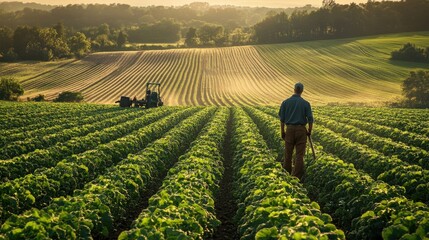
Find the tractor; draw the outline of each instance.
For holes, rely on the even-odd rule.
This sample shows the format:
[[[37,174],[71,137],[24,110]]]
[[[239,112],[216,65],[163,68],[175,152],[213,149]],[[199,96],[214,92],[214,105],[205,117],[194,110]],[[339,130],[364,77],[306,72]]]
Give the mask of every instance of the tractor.
[[[163,102],[160,95],[160,85],[162,84],[158,83],[148,82],[146,85],[146,95],[144,99],[138,100],[135,96],[133,100],[129,97],[125,96],[121,96],[121,100],[114,102],[119,104],[120,107],[131,107],[133,103],[135,108],[136,107],[145,107],[146,109],[156,107],[163,106]]]

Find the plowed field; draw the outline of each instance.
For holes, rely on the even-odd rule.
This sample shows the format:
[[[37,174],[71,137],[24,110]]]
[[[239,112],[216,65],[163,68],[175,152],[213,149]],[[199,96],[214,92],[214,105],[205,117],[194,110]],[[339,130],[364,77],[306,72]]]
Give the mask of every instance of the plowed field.
[[[334,102],[373,102],[391,100],[401,95],[400,84],[413,69],[429,69],[428,65],[390,61],[390,52],[401,47],[404,43],[411,42],[422,47],[429,46],[429,32],[424,32],[351,39],[307,42],[303,43],[201,49],[184,49],[153,51],[94,53],[81,60],[75,61],[61,61],[54,63],[28,63],[0,64],[0,74],[5,75],[16,75],[21,81],[26,92],[23,98],[43,94],[49,99],[54,99],[61,91],[82,91],[87,102],[102,103],[113,103],[124,95],[143,99],[146,82],[162,82],[162,95],[167,105],[242,105],[277,104],[291,94],[293,84],[298,81],[303,82],[306,87],[304,97],[316,104]]]

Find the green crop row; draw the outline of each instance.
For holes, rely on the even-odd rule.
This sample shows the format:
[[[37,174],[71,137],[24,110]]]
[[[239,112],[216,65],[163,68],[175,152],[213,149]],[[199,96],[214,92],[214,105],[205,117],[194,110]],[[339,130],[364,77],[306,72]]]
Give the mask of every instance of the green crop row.
[[[119,123],[122,121],[126,121],[128,117],[129,118],[135,117],[139,115],[138,112],[133,113],[135,114],[122,116],[115,113],[108,114],[107,116],[101,115],[97,115],[90,117],[86,119],[85,125],[79,125],[69,129],[62,129],[58,132],[50,134],[45,133],[41,133],[41,135],[31,138],[27,138],[22,141],[18,141],[11,143],[0,149],[0,155],[4,159],[8,159],[24,154],[28,153],[37,149],[42,149],[47,148],[58,143],[64,142],[69,140],[74,137],[80,137],[92,132],[103,129],[106,126],[111,126],[115,124],[115,121]],[[109,119],[114,116],[118,116],[111,119]]]
[[[67,116],[72,116],[76,114],[84,114],[85,112],[89,112],[107,108],[111,108],[111,106],[107,106],[90,104],[83,104],[79,105],[75,104],[54,104],[36,103],[38,104],[30,103],[11,103],[1,102],[2,105],[6,105],[7,108],[1,110],[0,115],[4,116],[0,121],[0,130],[9,130],[13,128],[25,128],[29,125],[34,124],[34,119],[37,118],[41,122],[48,122],[56,118],[61,118]],[[42,110],[38,111],[38,109],[46,109]],[[16,114],[12,115],[12,113],[20,113]]]
[[[134,207],[138,205],[143,194],[145,194],[149,185],[165,172],[186,149],[212,115],[214,108],[207,108],[195,114],[195,109],[176,114],[174,118],[163,119],[164,124],[168,122],[174,123],[175,127],[169,131],[161,138],[152,143],[138,154],[129,154],[127,158],[108,170],[105,175],[100,176],[84,186],[83,190],[76,190],[73,196],[57,198],[47,207],[41,210],[34,209],[17,216],[13,216],[2,226],[0,233],[7,239],[33,238],[58,239],[91,239],[106,238]],[[158,127],[154,130],[160,134],[165,131]],[[194,116],[182,120],[191,114]]]
[[[344,233],[333,225],[331,217],[327,214],[322,214],[317,203],[310,201],[298,179],[289,175],[276,160],[274,154],[270,152],[263,138],[258,132],[258,128],[242,109],[234,109],[234,132],[232,142],[232,146],[234,150],[235,192],[239,208],[237,213],[238,229],[241,239],[273,239],[277,238],[292,239],[345,239]],[[264,132],[265,128],[260,130]]]
[[[0,144],[3,148],[7,145],[12,144],[16,141],[23,141],[29,138],[32,138],[44,136],[48,134],[56,133],[60,131],[78,126],[85,124],[90,123],[93,116],[100,116],[99,120],[113,117],[116,115],[122,115],[121,111],[112,111],[112,109],[103,109],[98,111],[87,113],[83,116],[77,114],[72,116],[60,119],[56,119],[47,123],[45,122],[41,122],[36,118],[32,121],[36,123],[31,125],[31,128],[19,129],[14,128],[13,130],[7,131],[3,131],[0,137]]]
[[[429,208],[425,204],[418,202],[416,203],[403,197],[404,189],[396,186],[392,186],[380,181],[375,181],[367,175],[359,172],[350,164],[345,163],[341,160],[328,156],[322,155],[307,168],[307,172],[305,184],[310,191],[314,192],[314,195],[318,202],[323,205],[328,212],[331,212],[333,217],[339,221],[344,228],[350,230],[348,237],[350,239],[383,239],[422,239],[429,234]]]
[[[78,155],[74,155],[58,163],[55,167],[47,169],[43,171],[37,171],[33,174],[4,183],[0,185],[0,189],[2,204],[0,208],[1,212],[1,220],[3,221],[13,213],[17,214],[32,207],[40,208],[46,206],[55,197],[71,194],[73,190],[81,188],[85,183],[90,181],[98,175],[106,170],[106,168],[118,162],[130,153],[135,153],[144,148],[147,144],[161,136],[165,132],[176,125],[181,119],[190,115],[196,112],[199,108],[188,108],[182,111],[174,113],[154,123],[149,124],[126,136],[102,145]],[[146,124],[142,121],[142,125]]]
[[[153,196],[149,200],[149,207],[143,211],[133,225],[132,229],[121,234],[119,239],[137,239],[141,238],[158,239],[201,239],[212,234],[216,226],[220,223],[215,216],[214,195],[218,190],[223,170],[221,150],[226,134],[226,125],[229,109],[221,108],[192,144],[188,152],[180,157],[178,163],[170,170],[168,175],[164,180],[161,189]]]
[[[420,166],[415,165],[411,165],[395,157],[387,157],[376,151],[358,143],[352,142],[348,139],[341,136],[328,129],[318,127],[313,138],[321,144],[325,150],[335,155],[348,162],[353,163],[356,168],[364,170],[375,179],[381,180],[392,185],[397,185],[405,187],[407,196],[414,200],[420,201],[429,202],[429,171],[421,168]]]
[[[346,137],[354,141],[364,144],[381,152],[386,155],[391,156],[396,155],[400,159],[408,162],[411,164],[416,164],[421,166],[426,169],[429,169],[429,153],[426,151],[415,147],[411,147],[400,143],[395,142],[388,138],[382,138],[363,131],[358,128],[331,120],[325,117],[318,115],[318,123],[324,126],[342,134],[342,136]]]
[[[421,135],[406,131],[398,130],[400,129],[388,127],[360,120],[355,120],[343,115],[344,116],[338,116],[335,114],[324,115],[322,110],[322,115],[336,121],[346,124],[352,125],[360,129],[377,135],[386,138],[390,138],[395,141],[398,141],[403,143],[421,148],[424,150],[429,151],[429,138]]]
[[[381,181],[375,181],[368,175],[357,171],[352,164],[344,163],[343,161],[325,154],[321,151],[317,152],[318,157],[316,161],[305,161],[308,165],[304,179],[304,184],[308,190],[311,197],[315,199],[322,205],[324,210],[330,213],[342,228],[348,232],[348,239],[400,239],[402,236],[405,239],[423,239],[429,232],[429,209],[426,204],[411,201],[403,196],[405,189],[399,186],[391,186]],[[278,138],[280,131],[280,127],[274,125],[279,124],[279,119],[273,116],[276,114],[275,110],[269,109],[265,109],[271,119],[270,131],[266,131],[266,138]],[[275,150],[278,146],[272,146]]]
[[[33,152],[19,156],[9,160],[0,161],[0,178],[3,181],[11,180],[25,175],[31,173],[37,169],[45,167],[51,167],[56,165],[61,160],[73,154],[78,154],[123,136],[140,128],[144,124],[148,124],[157,120],[169,113],[173,109],[158,109],[155,111],[149,110],[145,112],[145,114],[137,118],[134,118],[142,114],[138,112],[133,112],[99,122],[95,123],[92,128],[102,131],[96,131],[85,136],[75,137],[66,142],[57,144],[49,148],[37,150]]]
[[[396,128],[425,136],[425,137],[429,137],[429,126],[426,120],[429,116],[428,111],[424,112],[423,116],[417,116],[414,114],[407,119],[407,118],[399,114],[393,115],[393,113],[387,114],[390,111],[387,109],[376,109],[372,110],[371,108],[360,108],[328,107],[322,107],[320,110],[323,114],[328,115],[333,114],[359,120],[366,121],[370,123],[377,124],[393,128]],[[319,111],[318,107],[315,109]]]

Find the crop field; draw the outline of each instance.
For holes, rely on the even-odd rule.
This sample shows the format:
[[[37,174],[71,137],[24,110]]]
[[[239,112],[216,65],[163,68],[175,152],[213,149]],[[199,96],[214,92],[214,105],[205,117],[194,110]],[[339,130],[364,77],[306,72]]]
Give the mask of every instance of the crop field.
[[[429,110],[337,107],[315,107],[314,114],[316,121],[313,136],[317,157],[314,161],[308,151],[306,157],[306,172],[302,182],[288,174],[281,166],[283,147],[276,107],[266,106],[245,107],[189,106],[171,106],[145,110],[131,108],[125,109],[110,105],[33,103],[15,103],[1,102],[0,107],[0,199],[0,239],[334,239],[428,239],[429,233]]]
[[[418,32],[360,38],[281,44],[201,49],[175,49],[171,50],[95,53],[76,61],[68,60],[51,63],[34,63],[28,62],[8,64],[0,63],[0,74],[16,76],[22,84],[26,92],[22,99],[42,94],[48,99],[53,99],[62,91],[81,91],[88,103],[115,103],[122,95],[140,98],[144,98],[145,82],[162,82],[162,95],[166,104],[170,106],[183,105],[217,105],[217,106],[278,104],[291,94],[293,84],[300,81],[306,86],[305,96],[315,104],[324,104],[334,102],[376,102],[393,100],[401,95],[400,83],[408,76],[410,71],[429,68],[427,64],[409,63],[389,60],[391,52],[400,48],[404,43],[411,42],[420,47],[429,46],[429,32]]]

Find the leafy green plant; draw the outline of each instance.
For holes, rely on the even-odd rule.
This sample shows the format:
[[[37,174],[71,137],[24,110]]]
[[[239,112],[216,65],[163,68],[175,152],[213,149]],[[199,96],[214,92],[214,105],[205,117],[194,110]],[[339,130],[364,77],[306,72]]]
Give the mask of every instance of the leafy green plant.
[[[195,137],[213,112],[215,108],[207,108],[195,114],[195,108],[178,114],[173,114],[180,121],[185,117],[194,113],[194,115],[182,121],[160,138],[152,143],[142,151],[136,154],[130,154],[115,166],[111,168],[104,174],[85,185],[83,189],[75,191],[73,196],[56,198],[49,206],[41,210],[31,210],[21,215],[12,217],[2,225],[0,232],[11,238],[42,236],[50,238],[82,239],[107,237],[117,223],[121,221],[130,209],[138,203],[150,182],[156,181],[159,175],[164,172],[174,163],[170,160],[178,157]],[[175,123],[171,117],[162,122],[170,122]],[[30,227],[31,224],[37,224],[37,229]],[[151,129],[156,131],[161,129]]]
[[[50,147],[43,149],[38,149],[32,152],[4,161],[0,161],[0,169],[2,170],[0,174],[1,179],[10,180],[23,176],[39,168],[55,166],[61,160],[74,154],[78,154],[96,147],[101,144],[105,144],[140,128],[142,124],[148,124],[160,119],[175,109],[158,109],[155,111],[149,109],[143,117],[140,112],[133,112],[104,120],[90,125],[71,129],[77,131],[86,131],[93,130],[95,131],[84,136],[74,137],[67,141],[58,143]],[[118,115],[115,111],[113,114]]]
[[[169,170],[168,176],[164,179],[161,189],[153,196],[149,200],[149,206],[140,215],[135,221],[131,230],[121,233],[119,239],[125,239],[148,238],[156,236],[162,239],[178,239],[182,238],[187,239],[201,239],[210,235],[220,223],[215,215],[214,196],[218,190],[223,170],[222,163],[221,149],[226,135],[226,123],[228,116],[228,109],[221,108],[203,130],[195,141],[191,144],[191,148],[185,154],[180,157],[178,162],[173,168]]]
[[[331,223],[332,219],[329,215],[322,213],[318,204],[310,201],[306,194],[306,191],[296,178],[289,175],[276,160],[277,153],[271,153],[263,138],[259,133],[258,128],[242,109],[236,107],[234,111],[234,131],[232,143],[234,150],[235,194],[239,208],[236,216],[239,226],[238,230],[242,239],[253,239],[257,236],[262,238],[267,235],[276,238],[318,238],[345,239],[344,233]],[[274,227],[279,232],[275,235]],[[265,128],[260,130],[265,133]]]
[[[188,108],[172,114],[156,122],[147,125],[122,138],[117,139],[106,144],[102,144],[93,149],[77,155],[73,155],[57,163],[55,167],[40,170],[33,174],[4,183],[0,185],[0,190],[2,202],[2,213],[1,220],[4,220],[13,213],[17,214],[32,207],[42,207],[49,203],[53,198],[72,193],[74,189],[81,188],[87,182],[95,178],[108,167],[118,162],[129,154],[137,152],[145,146],[171,128],[183,118],[189,116],[197,111],[199,108]]]
[[[346,163],[338,158],[328,155],[319,149],[317,161],[307,161],[308,166],[306,170],[304,184],[313,198],[317,200],[322,206],[322,209],[330,213],[339,225],[348,231],[347,239],[379,239],[382,237],[387,237],[387,239],[398,239],[403,236],[417,237],[424,236],[429,232],[427,225],[427,218],[429,215],[429,209],[426,204],[411,201],[404,197],[405,188],[400,186],[392,186],[380,181],[375,181],[365,173],[359,172],[355,169],[353,164]],[[271,118],[272,124],[267,125],[270,131],[264,131],[269,138],[276,138],[280,133],[275,109],[262,108],[268,115],[264,115],[255,111],[254,118]],[[406,228],[402,227],[405,223],[408,224]],[[278,146],[270,146],[274,149]],[[316,129],[314,135],[318,134]],[[319,119],[318,115],[315,119]],[[418,216],[413,218],[410,216]]]
[[[16,80],[12,77],[1,77],[0,82],[0,100],[17,101],[18,97],[24,94],[24,90],[18,81]]]

